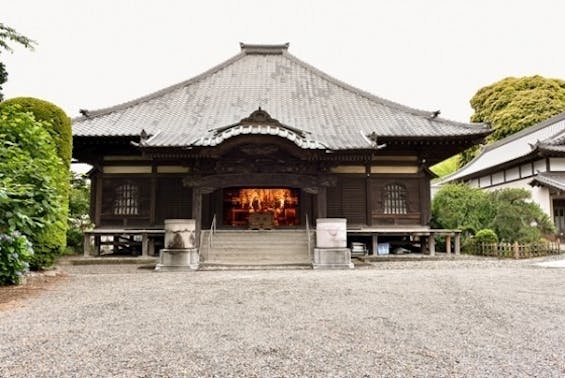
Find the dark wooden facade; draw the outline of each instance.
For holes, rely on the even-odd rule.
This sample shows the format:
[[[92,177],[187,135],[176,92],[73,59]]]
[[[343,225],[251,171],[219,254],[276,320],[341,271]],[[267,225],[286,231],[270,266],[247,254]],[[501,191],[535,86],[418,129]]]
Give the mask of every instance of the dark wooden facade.
[[[145,149],[136,155],[119,155],[119,148],[93,163],[95,167],[91,173],[92,187],[92,204],[91,215],[97,227],[162,228],[165,218],[195,218],[203,228],[209,227],[213,217],[223,213],[223,189],[241,187],[271,188],[276,187],[295,189],[299,194],[299,221],[296,227],[304,227],[307,216],[312,224],[316,218],[327,217],[347,218],[350,227],[427,225],[430,218],[430,173],[421,162],[422,158],[407,151],[400,155],[385,155],[384,151],[362,151],[343,153],[328,153],[324,151],[310,151],[301,149],[287,140],[271,136],[252,135],[236,137],[217,147],[186,151]],[[82,151],[89,151],[85,145]]]

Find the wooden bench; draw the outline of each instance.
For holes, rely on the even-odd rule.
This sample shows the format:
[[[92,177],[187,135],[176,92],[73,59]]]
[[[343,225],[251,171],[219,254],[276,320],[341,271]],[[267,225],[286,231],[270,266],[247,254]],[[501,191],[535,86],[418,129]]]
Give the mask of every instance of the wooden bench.
[[[145,257],[155,255],[155,238],[164,236],[165,232],[163,229],[118,229],[100,228],[84,232],[84,257],[91,256],[95,252],[96,256],[101,256],[101,247],[104,245],[112,245],[115,249],[121,245],[136,246],[141,246],[141,255]],[[103,236],[113,237],[111,241],[107,241],[101,240]],[[141,237],[141,241],[134,240],[136,236]],[[92,249],[94,246],[94,251]]]

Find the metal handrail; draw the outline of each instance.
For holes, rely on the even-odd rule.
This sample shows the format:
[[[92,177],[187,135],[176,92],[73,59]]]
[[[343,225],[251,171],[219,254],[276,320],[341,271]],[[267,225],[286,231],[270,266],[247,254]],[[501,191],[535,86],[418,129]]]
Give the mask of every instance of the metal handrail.
[[[216,214],[214,214],[211,225],[209,233],[209,241],[208,239],[209,244],[209,248],[212,248],[212,242],[214,233],[215,235],[216,229]]]

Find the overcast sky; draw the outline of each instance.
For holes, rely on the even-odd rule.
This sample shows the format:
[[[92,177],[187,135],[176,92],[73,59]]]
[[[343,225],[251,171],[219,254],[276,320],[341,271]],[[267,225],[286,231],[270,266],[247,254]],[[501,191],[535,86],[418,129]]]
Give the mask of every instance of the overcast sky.
[[[478,89],[508,76],[538,75],[565,79],[565,0],[475,0],[313,1],[278,0],[240,1],[136,0],[2,0],[0,21],[36,41],[38,45],[33,53],[18,47],[13,54],[2,52],[0,58],[7,66],[10,78],[4,87],[5,97],[32,96],[54,102],[74,118],[80,108],[96,109],[110,106],[139,97],[194,76],[238,53],[240,41],[251,43],[290,43],[290,53],[341,80],[379,96],[413,107],[430,111],[441,109],[443,117],[467,122],[472,112],[468,101]]]

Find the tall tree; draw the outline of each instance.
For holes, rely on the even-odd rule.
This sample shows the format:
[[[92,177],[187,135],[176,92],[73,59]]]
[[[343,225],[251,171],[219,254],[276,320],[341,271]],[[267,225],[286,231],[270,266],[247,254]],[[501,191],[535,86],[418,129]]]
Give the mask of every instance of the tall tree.
[[[493,127],[493,132],[487,139],[487,143],[492,143],[496,141],[549,118],[565,110],[565,80],[546,78],[537,75],[535,76],[517,78],[509,77],[479,89],[470,101],[471,105],[475,112],[471,117],[471,121],[488,123]],[[463,152],[459,163],[462,167],[475,156],[479,149],[476,147]]]
[[[8,51],[9,52],[14,52],[10,44],[11,43],[16,43],[33,50],[34,46],[36,42],[23,35],[19,33],[14,29],[0,22],[0,50]],[[3,99],[2,88],[3,84],[7,81],[8,75],[4,62],[0,62],[0,101],[4,100]]]

